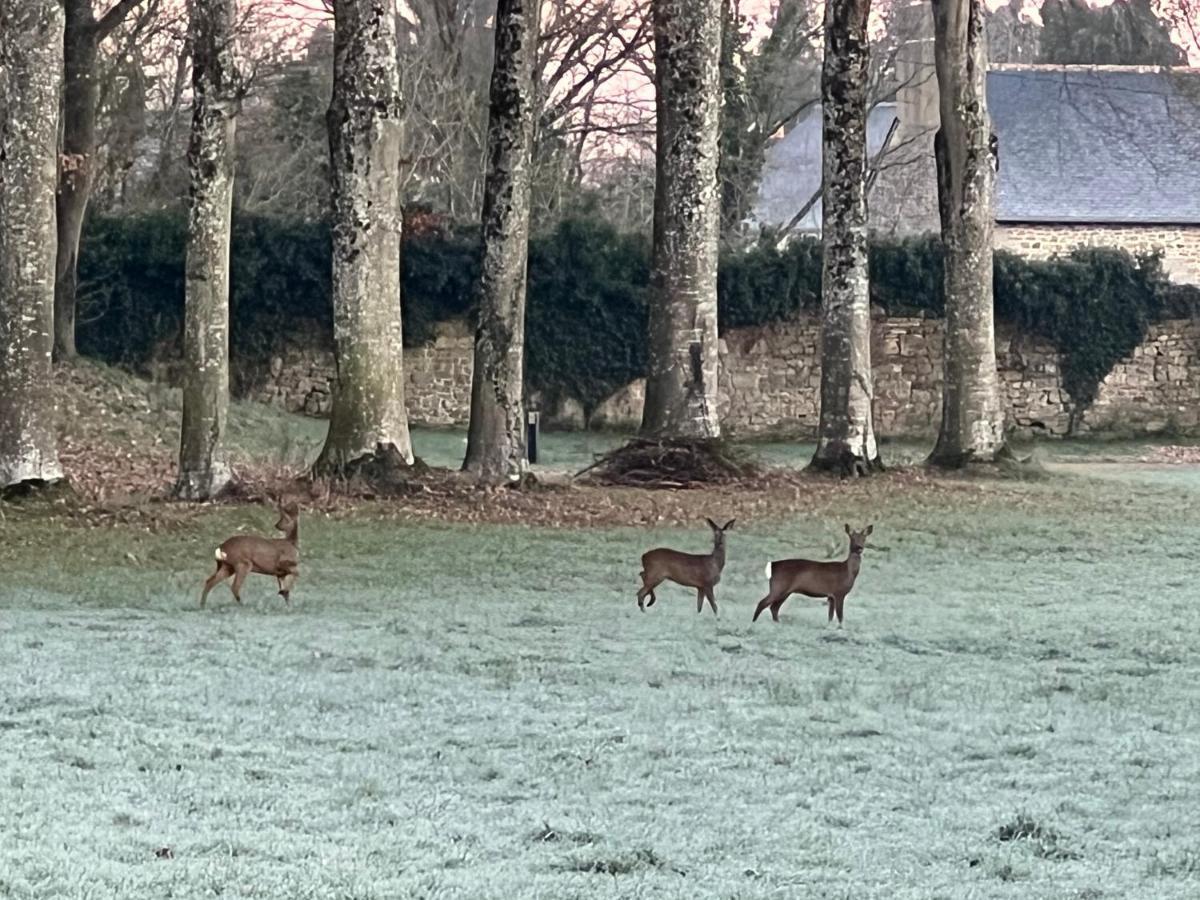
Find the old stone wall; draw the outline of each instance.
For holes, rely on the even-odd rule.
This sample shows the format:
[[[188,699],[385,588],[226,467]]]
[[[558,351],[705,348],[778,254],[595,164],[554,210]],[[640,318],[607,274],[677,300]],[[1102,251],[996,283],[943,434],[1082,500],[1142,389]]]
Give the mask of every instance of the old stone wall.
[[[1044,224],[998,224],[995,230],[995,244],[997,249],[1007,250],[1028,258],[1044,259],[1054,255],[1066,255],[1078,247],[1107,247],[1127,250],[1133,253],[1147,253],[1159,250],[1163,252],[1164,269],[1176,283],[1200,284],[1200,226],[1144,226]]]
[[[439,324],[435,341],[425,347],[405,349],[406,398],[410,419],[414,424],[446,426],[466,423],[469,415],[473,349],[473,339],[465,323],[452,321]],[[332,401],[331,388],[335,376],[333,351],[295,343],[273,359],[268,370],[250,392],[249,398],[312,416],[328,416]]]
[[[733,434],[813,436],[819,418],[819,318],[803,317],[795,321],[731,331],[720,341],[720,408],[724,426]],[[1145,341],[1105,378],[1096,400],[1075,426],[1078,432],[1154,433],[1166,430],[1200,431],[1200,320],[1174,320],[1153,325]],[[940,419],[943,327],[939,319],[878,317],[872,321],[876,427],[881,435],[929,438],[936,433]],[[997,360],[1008,403],[1009,422],[1022,434],[1065,435],[1071,429],[1071,399],[1062,389],[1059,356],[1051,345],[1000,326],[997,335]],[[469,414],[472,338],[464,323],[444,323],[434,344],[405,352],[409,413],[414,424],[465,425]],[[274,359],[271,370],[252,393],[253,398],[312,415],[328,415],[333,367],[332,353],[295,348]],[[613,395],[593,415],[592,425],[635,429],[640,423],[645,384],[639,379]],[[548,411],[547,421],[569,426],[582,426],[582,412],[577,403],[566,403],[561,411]]]
[[[734,434],[815,436],[819,420],[819,319],[807,316],[797,321],[731,331],[721,342],[721,410],[723,427]],[[937,433],[941,411],[943,330],[941,320],[896,317],[873,320],[872,345],[876,428],[881,435],[927,437]],[[1001,330],[997,338],[998,364],[1009,402],[1009,419],[1021,432],[1062,435],[1070,428],[1069,398],[1061,391],[1057,355],[1051,346]],[[609,427],[637,427],[644,387],[638,382],[606,401],[594,416],[599,423]]]

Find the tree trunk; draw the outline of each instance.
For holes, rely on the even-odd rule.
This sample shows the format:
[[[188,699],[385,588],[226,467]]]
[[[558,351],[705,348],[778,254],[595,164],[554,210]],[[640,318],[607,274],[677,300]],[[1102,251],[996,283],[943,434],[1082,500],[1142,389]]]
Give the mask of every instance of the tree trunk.
[[[327,116],[332,178],[332,278],[336,371],[331,420],[325,444],[315,468],[320,473],[342,473],[351,464],[382,451],[388,458],[413,463],[405,402],[399,268],[401,222],[399,187],[402,100],[399,85],[394,5],[386,0],[335,0],[334,76],[332,97]]]
[[[536,108],[533,76],[538,40],[539,0],[499,0],[495,21],[495,49],[488,138],[488,160],[483,213],[483,256],[479,298],[479,320],[476,333],[469,434],[464,469],[488,484],[520,481],[527,469],[524,412],[524,324],[530,207],[531,160]]]
[[[869,50],[867,26],[871,0],[827,0],[825,7],[825,49],[822,79],[823,143],[823,225],[821,405],[818,446],[810,467],[843,475],[864,475],[881,468],[872,415],[873,392],[870,349],[871,335],[868,260],[866,188],[866,128]]]
[[[76,355],[75,335],[77,268],[81,231],[95,176],[97,141],[97,121],[100,93],[99,46],[141,0],[119,0],[99,21],[94,17],[93,0],[63,0],[66,16],[63,36],[65,75],[62,91],[62,154],[57,197],[57,241],[54,319],[54,351],[57,358],[70,358]]]
[[[641,431],[643,435],[698,439],[719,437],[718,400],[718,340],[716,286],[719,231],[718,147],[720,102],[719,62],[722,24],[721,0],[653,0],[657,110],[656,182],[647,388]]]
[[[52,363],[53,340],[55,193],[59,104],[63,75],[62,10],[59,0],[25,0],[0,4],[0,490],[59,481],[64,475],[58,459]]]
[[[941,125],[935,137],[939,208],[945,256],[945,331],[943,411],[941,428],[930,463],[947,467],[962,467],[970,462],[993,462],[1006,451],[1004,414],[996,366],[993,309],[993,234],[996,167],[995,140],[986,106],[986,47],[983,0],[933,0],[936,69],[939,87]]]
[[[234,174],[235,121],[240,87],[234,52],[235,0],[191,0],[189,7],[189,39],[192,50],[193,115],[188,155],[190,190],[186,259],[184,352],[186,362],[180,449],[179,477],[174,491],[180,499],[207,500],[219,494],[233,479],[224,448],[229,391],[229,253]]]

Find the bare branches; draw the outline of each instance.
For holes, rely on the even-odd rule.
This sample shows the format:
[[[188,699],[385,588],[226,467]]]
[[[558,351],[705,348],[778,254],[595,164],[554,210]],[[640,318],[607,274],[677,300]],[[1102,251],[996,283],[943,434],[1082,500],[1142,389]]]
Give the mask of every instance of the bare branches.
[[[142,0],[120,0],[112,8],[99,19],[93,27],[97,41],[103,41],[118,27],[122,24],[126,17]]]

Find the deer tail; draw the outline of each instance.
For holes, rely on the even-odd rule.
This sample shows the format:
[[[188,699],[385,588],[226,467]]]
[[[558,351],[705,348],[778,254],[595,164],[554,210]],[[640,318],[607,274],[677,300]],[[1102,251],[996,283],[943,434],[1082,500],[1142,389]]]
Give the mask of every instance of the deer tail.
[[[764,570],[764,574],[767,580],[770,581],[772,574],[773,562],[769,561],[766,565]]]
[[[214,552],[214,558],[219,562],[224,562],[227,557],[225,552],[220,546]]]

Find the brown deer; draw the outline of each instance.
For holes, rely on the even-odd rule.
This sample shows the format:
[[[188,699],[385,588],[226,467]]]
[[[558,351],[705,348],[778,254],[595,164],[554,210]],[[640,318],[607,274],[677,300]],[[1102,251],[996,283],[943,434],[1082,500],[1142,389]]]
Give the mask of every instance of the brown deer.
[[[756,620],[765,609],[769,608],[775,622],[779,622],[779,611],[786,598],[796,593],[827,600],[829,622],[836,615],[840,628],[842,624],[844,600],[853,587],[861,566],[862,555],[868,536],[873,532],[873,525],[868,525],[864,531],[852,531],[847,523],[845,530],[849,538],[849,552],[846,560],[835,562],[822,562],[803,559],[792,559],[769,562],[764,570],[769,582],[769,593],[757,606],[752,621]]]
[[[231,590],[237,602],[241,603],[240,590],[246,576],[252,572],[277,577],[280,595],[290,604],[290,592],[298,576],[299,551],[298,544],[298,523],[299,509],[295,501],[279,505],[279,518],[274,527],[286,535],[281,540],[249,535],[240,535],[229,538],[215,550],[216,570],[204,583],[200,604],[204,608],[208,594],[214,586],[232,576]]]
[[[706,598],[714,614],[719,614],[712,588],[719,582],[725,562],[725,533],[732,528],[735,520],[730,520],[723,526],[718,526],[712,519],[704,519],[712,530],[714,543],[712,552],[708,554],[689,554],[666,548],[657,548],[643,554],[641,576],[644,586],[638,590],[638,607],[643,611],[656,602],[654,589],[665,580],[687,587],[697,588],[697,612],[701,613]]]

